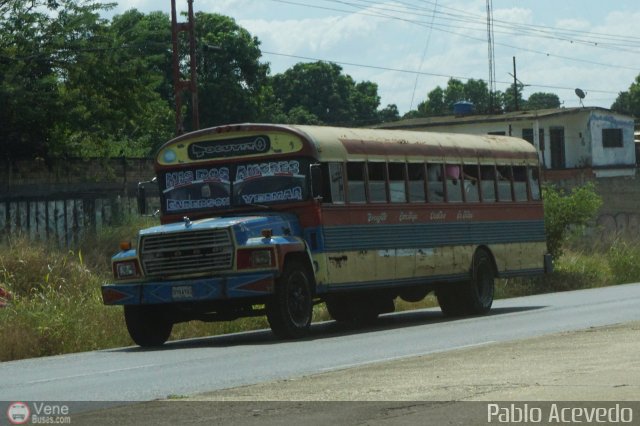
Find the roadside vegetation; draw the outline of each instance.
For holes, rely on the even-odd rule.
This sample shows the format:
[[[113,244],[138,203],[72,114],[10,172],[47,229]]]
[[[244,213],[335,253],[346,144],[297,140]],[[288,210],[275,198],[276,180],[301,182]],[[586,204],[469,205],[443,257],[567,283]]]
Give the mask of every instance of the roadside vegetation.
[[[121,308],[103,306],[99,289],[101,284],[111,279],[110,258],[121,240],[130,238],[141,228],[151,225],[146,219],[130,218],[119,226],[102,230],[97,236],[89,237],[75,250],[65,250],[17,236],[0,245],[0,287],[11,293],[11,299],[0,311],[0,361],[4,361],[130,345],[132,344],[125,327]],[[567,194],[560,192],[554,188],[545,188],[548,221],[557,222],[555,236],[548,236],[550,247],[555,244],[559,251],[553,274],[541,277],[498,280],[496,284],[496,298],[503,298],[612,285],[640,281],[640,243],[618,239],[593,245],[594,238],[584,236],[582,228],[601,206],[592,186],[587,186]],[[214,335],[268,327],[265,318],[249,318],[223,323],[204,323],[194,322],[175,325],[172,339]],[[396,306],[398,311],[434,306],[438,306],[434,296],[430,295],[419,303],[410,303],[397,299]],[[322,304],[315,307],[315,321],[331,319]]]

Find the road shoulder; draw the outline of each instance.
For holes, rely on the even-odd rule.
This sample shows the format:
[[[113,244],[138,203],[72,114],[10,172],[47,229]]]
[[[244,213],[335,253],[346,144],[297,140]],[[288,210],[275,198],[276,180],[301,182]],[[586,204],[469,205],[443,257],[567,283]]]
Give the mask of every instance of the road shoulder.
[[[521,400],[556,401],[609,401],[638,400],[640,393],[640,322],[629,323],[556,334],[516,341],[491,344],[313,375],[212,392],[192,397],[188,400],[225,401],[495,401]]]

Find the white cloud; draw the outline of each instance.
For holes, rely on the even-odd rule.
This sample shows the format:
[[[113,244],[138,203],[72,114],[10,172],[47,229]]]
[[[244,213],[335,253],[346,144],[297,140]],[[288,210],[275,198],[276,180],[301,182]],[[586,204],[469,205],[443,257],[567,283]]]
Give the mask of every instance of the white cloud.
[[[380,9],[369,8],[365,13],[348,13],[310,7],[320,5],[347,10],[347,5],[295,0],[307,7],[266,0],[195,0],[195,9],[229,15],[261,40],[263,51],[381,67],[441,74],[446,77],[422,75],[418,79],[413,107],[425,98],[427,93],[438,85],[445,86],[449,75],[488,80],[488,67],[486,33],[486,0],[454,0],[438,2],[438,10],[443,13],[436,21],[439,30],[428,30],[433,2],[428,3],[411,0],[379,2],[389,9],[383,13],[401,16],[403,20],[383,19],[369,14],[381,14]],[[536,91],[555,92],[570,106],[578,103],[572,89],[579,86],[588,92],[586,103],[609,107],[619,91],[626,90],[640,72],[640,13],[635,0],[618,0],[614,2],[585,2],[578,0],[537,0],[533,2],[494,2],[495,57],[497,88],[504,91],[512,81],[512,56],[517,58],[517,75],[523,83],[539,85],[525,88],[525,96]],[[415,74],[344,65],[343,70],[357,81],[368,80],[378,84],[382,107],[394,102],[403,113],[409,109],[414,90]],[[604,48],[602,36],[583,34],[589,40],[599,39],[599,47],[542,37],[542,33],[533,31],[539,26],[551,26],[558,29],[622,35],[631,45]],[[118,7],[119,12],[135,7],[144,12],[159,9],[169,13],[171,3],[148,0],[131,0]],[[265,54],[263,59],[271,63],[272,73],[282,72],[302,59]],[[521,26],[518,30],[506,29],[504,22]],[[574,61],[570,58],[613,65],[607,67],[593,63]],[[429,41],[424,62],[420,65],[427,38]],[[186,0],[176,0],[179,8],[186,9]],[[404,10],[410,13],[391,12],[389,8]],[[540,86],[557,86],[565,89],[546,88]],[[596,93],[597,88],[611,93]],[[531,36],[523,36],[528,28]]]

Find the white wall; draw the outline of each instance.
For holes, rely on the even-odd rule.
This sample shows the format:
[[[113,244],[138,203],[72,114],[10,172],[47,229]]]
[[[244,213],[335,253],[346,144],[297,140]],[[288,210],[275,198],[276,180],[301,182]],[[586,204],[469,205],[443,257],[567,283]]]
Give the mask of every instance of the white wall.
[[[591,132],[593,139],[593,146],[592,153],[594,166],[611,166],[615,165],[630,166],[635,165],[634,125],[633,118],[612,114],[603,114],[599,112],[593,112],[591,116],[590,125]],[[602,129],[617,128],[622,129],[623,135],[623,147],[617,148],[604,148],[602,142]]]
[[[632,118],[612,113],[586,110],[552,116],[535,117],[532,113],[531,120],[522,120],[485,123],[481,122],[453,124],[426,127],[418,130],[440,132],[479,134],[487,134],[491,132],[503,132],[507,135],[521,138],[523,129],[534,129],[534,145],[539,149],[540,161],[547,168],[551,168],[550,129],[556,127],[564,129],[565,162],[565,168],[575,168],[596,166],[635,165],[634,136],[634,124]],[[623,128],[624,148],[602,148],[602,128]],[[537,129],[543,129],[545,151],[540,151],[540,144]],[[612,171],[615,175],[619,175],[617,171]]]

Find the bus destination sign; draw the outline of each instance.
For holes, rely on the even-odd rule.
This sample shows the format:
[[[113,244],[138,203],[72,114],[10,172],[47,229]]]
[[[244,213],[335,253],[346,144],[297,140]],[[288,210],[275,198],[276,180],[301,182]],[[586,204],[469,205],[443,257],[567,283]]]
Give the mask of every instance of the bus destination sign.
[[[232,157],[267,153],[270,149],[271,145],[269,137],[265,135],[251,136],[231,139],[208,141],[204,141],[193,143],[189,145],[188,152],[189,158],[193,160],[199,160]]]

